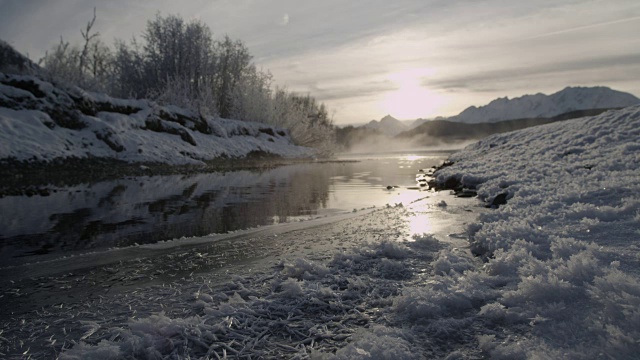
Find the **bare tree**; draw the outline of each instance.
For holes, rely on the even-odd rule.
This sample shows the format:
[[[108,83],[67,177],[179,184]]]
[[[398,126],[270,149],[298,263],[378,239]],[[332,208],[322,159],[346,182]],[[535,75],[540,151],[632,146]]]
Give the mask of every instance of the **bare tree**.
[[[80,56],[80,52],[78,48],[71,45],[61,37],[60,42],[49,51],[46,52],[44,57],[39,60],[38,64],[44,67],[48,74],[57,81],[61,81],[70,84],[79,85],[81,80],[79,76],[78,67],[78,63]]]
[[[91,31],[95,23],[96,19],[96,8],[94,7],[93,13],[93,17],[87,24],[85,29],[81,30],[81,34],[84,40],[84,44],[80,55],[78,71],[80,80],[83,81],[84,79],[84,74],[86,66],[92,40],[98,38],[99,34],[98,32],[91,34]]]
[[[114,52],[100,41],[98,32],[92,32],[97,18],[95,7],[93,17],[81,31],[84,42],[81,49],[62,40],[43,60],[47,69],[66,81],[86,88],[107,91],[112,95],[120,97],[148,98],[164,104],[172,104],[187,108],[202,114],[262,122],[289,129],[291,135],[296,143],[330,151],[334,132],[331,119],[325,107],[309,95],[298,95],[281,88],[273,87],[271,74],[257,69],[247,48],[240,40],[232,40],[228,35],[216,41],[207,25],[199,21],[186,21],[175,15],[163,16],[159,14],[148,22],[140,43],[135,38],[130,42],[116,41]]]

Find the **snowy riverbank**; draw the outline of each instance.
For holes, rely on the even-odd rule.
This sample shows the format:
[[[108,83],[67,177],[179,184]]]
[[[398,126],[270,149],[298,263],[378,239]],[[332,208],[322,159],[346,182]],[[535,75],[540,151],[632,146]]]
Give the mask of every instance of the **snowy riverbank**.
[[[174,106],[162,106],[146,100],[129,100],[112,98],[103,94],[90,93],[74,87],[64,87],[45,81],[33,76],[0,74],[0,161],[6,166],[15,162],[43,163],[68,159],[108,159],[131,163],[158,163],[171,165],[202,164],[206,161],[221,158],[241,158],[256,153],[295,158],[312,157],[315,150],[294,145],[287,131],[264,124],[202,116]]]
[[[451,283],[447,288],[473,304],[473,316],[482,322],[483,330],[478,332],[478,345],[493,358],[633,359],[640,353],[640,173],[640,106],[635,106],[594,117],[573,120],[490,137],[468,147],[451,158],[454,164],[437,172],[439,183],[454,178],[465,187],[477,187],[479,196],[489,202],[500,194],[506,194],[507,205],[480,216],[478,223],[470,228],[472,250],[487,259],[482,268],[448,278]],[[462,284],[469,288],[460,291]]]

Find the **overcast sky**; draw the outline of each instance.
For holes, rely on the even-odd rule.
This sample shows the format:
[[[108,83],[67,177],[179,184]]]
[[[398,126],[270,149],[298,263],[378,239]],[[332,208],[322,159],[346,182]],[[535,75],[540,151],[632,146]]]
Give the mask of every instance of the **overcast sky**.
[[[116,38],[127,40],[140,35],[147,21],[157,14],[178,14],[187,19],[198,18],[207,24],[216,35],[226,34],[244,41],[254,56],[255,63],[272,72],[277,84],[292,90],[308,93],[327,104],[339,124],[364,122],[390,114],[401,119],[455,115],[470,105],[483,105],[497,97],[513,97],[540,92],[549,94],[569,86],[606,86],[640,95],[640,1],[636,0],[461,0],[115,0],[105,1],[83,0],[0,0],[0,37],[36,61],[62,37],[73,42],[80,42],[80,29],[92,16],[93,6],[97,7],[96,28],[107,43]]]

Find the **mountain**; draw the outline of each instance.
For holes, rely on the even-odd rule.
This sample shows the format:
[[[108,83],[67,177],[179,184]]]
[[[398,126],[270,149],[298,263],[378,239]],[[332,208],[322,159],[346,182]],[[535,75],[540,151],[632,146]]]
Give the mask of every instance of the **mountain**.
[[[445,118],[438,116],[439,117],[429,119],[419,118],[411,122],[409,126],[409,129],[413,129],[416,128],[425,123],[436,120],[444,120]]]
[[[613,90],[607,87],[568,87],[551,95],[547,95],[540,93],[533,95],[525,95],[511,100],[506,97],[497,99],[484,106],[478,107],[472,106],[466,109],[458,115],[448,118],[449,121],[468,123],[483,123],[525,118],[548,118],[574,111],[593,109],[601,109],[622,108],[640,103],[640,99],[631,94]]]
[[[457,122],[440,119],[426,122],[415,128],[398,134],[396,139],[410,139],[419,144],[425,145],[442,142],[449,143],[472,140],[477,140],[493,134],[513,131],[539,125],[560,121],[582,117],[595,116],[607,111],[607,109],[589,109],[572,111],[547,118],[543,117],[507,120],[494,122],[472,123]]]
[[[385,135],[390,136],[394,136],[408,129],[408,126],[388,114],[379,121],[373,120],[368,123],[362,127],[367,129],[376,130]]]

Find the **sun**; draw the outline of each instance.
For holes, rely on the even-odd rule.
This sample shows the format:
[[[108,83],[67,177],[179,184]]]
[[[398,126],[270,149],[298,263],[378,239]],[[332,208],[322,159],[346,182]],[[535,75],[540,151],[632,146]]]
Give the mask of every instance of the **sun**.
[[[391,114],[400,119],[415,119],[435,116],[443,103],[443,98],[436,93],[422,86],[420,83],[421,78],[435,73],[432,69],[422,68],[415,68],[393,73],[388,78],[400,86],[396,91],[388,93],[381,102],[381,106],[384,112]]]

